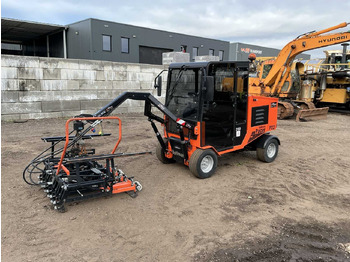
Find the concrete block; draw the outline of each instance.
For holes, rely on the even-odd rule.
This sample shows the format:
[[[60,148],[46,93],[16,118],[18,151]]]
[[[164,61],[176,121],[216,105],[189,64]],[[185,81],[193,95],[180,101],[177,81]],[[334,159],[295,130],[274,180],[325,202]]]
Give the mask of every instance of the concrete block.
[[[110,81],[114,80],[115,76],[114,77],[115,73],[115,72],[111,70],[106,70],[108,71],[102,71],[103,73],[103,78],[101,75],[100,77],[104,79],[102,80]]]
[[[58,67],[59,59],[55,59],[43,57],[39,57],[39,67],[41,68],[45,68],[56,69]]]
[[[142,106],[138,106],[140,107],[127,107],[127,113],[139,113],[144,112],[144,107]]]
[[[39,59],[36,57],[21,56],[7,55],[2,55],[1,60],[2,67],[28,67],[32,68],[39,67]]]
[[[18,70],[18,78],[23,79],[35,79],[40,80],[38,79],[43,79],[43,69],[39,68],[29,68],[19,67]]]
[[[177,52],[167,52],[162,54],[162,64],[164,65],[168,65],[171,63],[183,63],[190,62],[190,55],[189,53]]]
[[[98,90],[97,93],[97,97],[99,100],[102,99],[111,99],[111,100],[115,98],[116,97],[113,93],[112,90]]]
[[[67,82],[70,81],[74,81],[72,80],[42,80],[41,83],[41,90],[44,91],[56,91],[69,89],[67,87]]]
[[[54,101],[63,100],[67,101],[76,100],[83,100],[98,99],[97,94],[97,92],[90,91],[90,92],[83,91],[69,90],[65,90],[63,91],[41,91],[21,92],[19,95],[19,101],[22,102],[46,101]]]
[[[112,65],[112,70],[119,72],[126,72],[127,70],[127,64],[123,63],[121,63],[113,62]]]
[[[100,109],[106,105],[110,102],[111,102],[111,99],[104,99],[100,100],[84,101],[80,101],[80,106],[81,110],[95,110],[95,112]]]
[[[2,91],[1,94],[1,102],[8,102],[6,103],[14,102],[18,102],[19,100],[19,92],[17,91]]]
[[[39,58],[38,57],[28,56],[18,56],[19,62],[18,67],[33,68],[38,68],[40,64],[39,62]]]
[[[105,81],[106,80],[105,76],[104,71],[96,71],[96,80],[99,81]]]
[[[139,90],[141,89],[140,82],[134,81],[113,81],[113,89],[121,89],[125,91],[132,90]]]
[[[79,60],[79,69],[88,70],[102,70],[104,69],[103,66],[104,61],[85,60]]]
[[[40,91],[41,89],[41,84],[39,80],[25,80],[21,79],[20,81],[19,79],[19,91]]]
[[[9,67],[3,67],[2,65],[1,70],[1,75],[2,79],[16,79],[18,76],[18,70],[17,68]]]
[[[19,63],[19,61],[18,56],[8,55],[2,55],[1,58],[1,66],[4,67],[18,67]]]
[[[196,56],[195,58],[195,62],[204,62],[217,61],[221,60],[219,58],[219,56],[212,56],[206,55],[208,56]]]
[[[149,73],[153,73],[158,75],[163,69],[163,66],[153,65],[142,65],[140,66],[141,68],[141,72]]]
[[[57,79],[55,80],[61,79],[61,69],[51,68],[46,68],[44,69],[43,70],[43,78],[46,79],[50,80],[53,79]]]
[[[157,76],[155,74],[149,73],[131,72],[127,72],[127,81],[136,81],[151,82],[155,80],[153,79]]]
[[[80,80],[79,83],[79,89],[81,90],[85,90],[98,89],[96,90],[105,89],[112,89],[113,87],[112,81],[98,81],[84,80]]]
[[[124,103],[121,104],[120,107],[139,107],[144,106],[144,101],[131,100],[129,99],[130,100],[125,100]]]
[[[4,122],[9,121],[20,120],[20,114],[11,114],[7,115],[1,115],[1,121],[6,121]]]
[[[88,91],[77,91],[73,90],[75,91],[61,91],[59,97],[62,100],[70,101],[71,100],[92,100],[99,99],[99,98],[96,91],[92,90],[87,92]]]
[[[102,61],[102,71],[107,70],[113,70],[113,64],[115,63],[108,61]]]
[[[127,64],[127,66],[126,71],[131,72],[140,72],[141,70],[140,65],[134,64],[136,65],[131,64]]]
[[[94,70],[84,70],[84,79],[92,80],[96,80],[96,71]]]
[[[79,80],[42,80],[41,83],[41,90],[44,91],[51,91],[70,90],[78,90],[79,88]]]
[[[65,111],[80,110],[80,101],[53,101],[47,102],[49,101],[43,101],[42,104],[42,112],[58,112]]]
[[[44,113],[40,112],[42,113],[35,113],[21,114],[20,117],[21,120],[32,119],[37,119],[54,118],[61,118],[63,117],[62,112],[50,112]]]
[[[67,90],[78,90],[79,88],[79,80],[68,80],[67,83]]]
[[[126,81],[127,79],[127,72],[125,71],[115,71],[114,74],[114,78],[112,80],[122,81]]]
[[[155,91],[154,86],[154,82],[152,81],[153,82],[145,81],[147,82],[141,81],[140,84],[140,88],[141,88],[143,92],[149,92],[153,91],[153,88]],[[163,86],[162,91],[166,90],[165,89],[165,86]]]
[[[62,117],[68,118],[72,118],[79,115],[83,113],[86,113],[80,110],[77,111],[62,111]],[[85,112],[88,114],[91,114],[95,112],[93,112],[89,113]]]
[[[84,70],[68,69],[61,69],[61,79],[74,80],[81,80],[85,79],[84,74]]]
[[[27,103],[1,103],[1,114],[5,115],[12,114],[30,113],[41,112],[41,102],[31,102]]]
[[[1,79],[1,90],[5,90],[8,91],[12,90],[13,91],[18,91],[19,89],[19,87],[18,80],[12,79]]]
[[[77,59],[64,59],[58,58],[58,61],[57,68],[74,69],[79,69],[79,60]]]

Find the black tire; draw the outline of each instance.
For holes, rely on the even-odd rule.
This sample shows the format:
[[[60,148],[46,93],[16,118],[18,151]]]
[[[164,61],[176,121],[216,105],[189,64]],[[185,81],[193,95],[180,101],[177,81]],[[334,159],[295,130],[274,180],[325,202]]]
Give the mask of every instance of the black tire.
[[[161,143],[158,143],[156,149],[156,154],[157,158],[164,164],[168,164],[176,162],[175,161],[174,159],[170,159],[165,156],[165,153],[163,149],[160,144]],[[168,139],[163,139],[163,140],[165,144],[166,146],[168,142]]]
[[[203,179],[211,177],[214,173],[216,169],[217,165],[217,156],[215,152],[213,150],[209,149],[204,150],[200,149],[198,149],[194,151],[194,152],[191,156],[190,160],[189,161],[189,168],[192,173],[197,177]],[[202,162],[205,161],[207,162]]]
[[[257,154],[257,158],[261,161],[269,163],[274,161],[278,154],[278,149],[279,145],[277,140],[275,139],[270,139],[266,144],[265,148],[257,148],[256,150]]]

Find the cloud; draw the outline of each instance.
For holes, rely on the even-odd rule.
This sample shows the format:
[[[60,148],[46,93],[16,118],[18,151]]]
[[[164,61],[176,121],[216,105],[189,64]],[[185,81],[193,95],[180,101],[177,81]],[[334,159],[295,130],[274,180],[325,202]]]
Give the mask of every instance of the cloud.
[[[117,1],[107,0],[103,1],[81,0],[72,1],[64,0],[49,1],[35,0],[30,1],[18,0],[2,0],[2,16],[6,17],[50,23],[62,24],[64,25],[91,17],[106,20],[193,35],[225,40],[233,42],[242,42],[276,48],[281,48],[297,36],[308,31],[323,29],[345,21],[350,22],[348,11],[350,7],[350,1],[336,0],[332,1],[324,0],[313,1],[289,0],[281,1],[277,0],[263,1],[219,0],[214,1],[210,0],[194,1],[183,0],[173,1],[155,0],[150,2],[141,0],[129,1]]]

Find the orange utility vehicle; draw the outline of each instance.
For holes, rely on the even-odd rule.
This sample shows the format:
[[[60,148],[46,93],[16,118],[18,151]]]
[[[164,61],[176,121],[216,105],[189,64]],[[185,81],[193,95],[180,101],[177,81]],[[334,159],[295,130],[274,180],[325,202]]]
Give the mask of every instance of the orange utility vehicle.
[[[275,129],[277,125],[277,98],[248,94],[249,84],[249,61],[245,62],[220,62],[174,63],[169,66],[165,105],[161,103],[150,94],[125,92],[97,113],[96,116],[103,116],[109,113],[127,99],[145,100],[145,114],[150,120],[159,142],[156,152],[158,158],[162,163],[180,162],[188,166],[193,174],[200,178],[209,178],[216,169],[218,156],[245,148],[255,150],[259,159],[266,162],[271,162],[277,157],[279,142],[277,137],[266,133]],[[152,104],[165,114],[162,119],[151,112]],[[155,86],[158,90],[159,96],[161,92],[162,78],[159,74],[155,80]],[[153,120],[160,122],[164,125],[164,136],[159,133]]]
[[[350,41],[350,31],[327,34],[326,33],[342,28],[347,27],[349,23],[344,22],[338,25],[323,30],[310,32],[299,36],[287,44],[280,52],[277,58],[263,62],[259,74],[255,77],[251,77],[250,80],[251,85],[249,91],[250,94],[255,95],[273,96],[279,98],[279,117],[283,119],[293,116],[294,112],[299,112],[298,117],[303,118],[303,112],[310,119],[313,115],[317,118],[321,115],[326,115],[328,111],[328,107],[323,109],[320,108],[316,109],[314,103],[296,99],[300,92],[300,78],[299,82],[291,81],[291,72],[293,61],[298,54],[310,50]]]

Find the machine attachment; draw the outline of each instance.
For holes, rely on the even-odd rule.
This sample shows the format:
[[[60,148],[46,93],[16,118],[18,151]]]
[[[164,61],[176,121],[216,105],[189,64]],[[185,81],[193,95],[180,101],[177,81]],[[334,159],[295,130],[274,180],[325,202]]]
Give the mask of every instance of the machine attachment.
[[[311,109],[299,110],[298,115],[297,113],[296,120],[297,122],[302,121],[306,121],[317,120],[326,119],[329,108],[330,107],[326,107],[322,108],[317,108]]]
[[[115,163],[115,158],[136,155],[147,154],[152,152],[126,153],[115,153],[116,150],[121,140],[121,120],[117,117],[80,117],[69,119],[66,123],[66,136],[60,137],[50,137],[42,138],[42,140],[52,143],[51,147],[46,150],[31,162],[24,171],[23,178],[28,184],[41,186],[53,205],[53,208],[61,212],[65,211],[65,203],[77,201],[125,192],[132,197],[136,197],[138,192],[142,190],[142,185],[131,177],[127,177],[122,170],[118,169]],[[112,135],[110,134],[104,134],[100,130],[99,134],[86,134],[90,130],[94,132],[94,128],[101,123],[105,119],[118,121],[119,133],[118,139],[111,153],[95,155],[95,149],[87,149],[84,140],[99,137]],[[59,143],[65,141],[63,148],[55,149]],[[69,123],[73,121],[73,131],[69,133]],[[32,176],[35,174],[39,174],[37,182]],[[50,148],[51,152],[43,156]],[[76,132],[75,136],[70,135],[74,132]],[[90,124],[87,128],[84,125]]]

